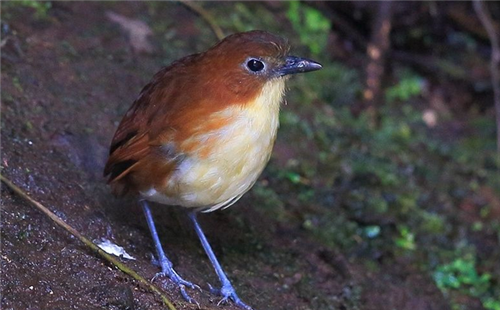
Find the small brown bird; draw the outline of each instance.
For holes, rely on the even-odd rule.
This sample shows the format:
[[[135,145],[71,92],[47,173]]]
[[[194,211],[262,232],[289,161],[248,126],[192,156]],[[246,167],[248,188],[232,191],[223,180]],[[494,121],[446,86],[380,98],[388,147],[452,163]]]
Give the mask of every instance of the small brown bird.
[[[230,299],[243,309],[252,309],[240,300],[217,260],[196,218],[197,211],[208,212],[229,207],[251,188],[269,160],[278,129],[280,104],[283,98],[286,78],[291,74],[317,70],[321,68],[320,64],[311,60],[288,55],[289,45],[284,39],[264,31],[251,31],[231,35],[205,52],[188,56],[176,61],[156,74],[124,116],[112,140],[109,157],[104,171],[116,195],[132,194],[138,197],[153,237],[163,274],[179,285],[183,297],[190,302],[195,302],[186,292],[185,287],[196,288],[193,284],[181,278],[174,270],[171,263],[164,254],[147,201],[151,201],[166,205],[176,205],[191,209],[189,216],[205,250],[223,286],[216,292],[222,296],[221,302]]]

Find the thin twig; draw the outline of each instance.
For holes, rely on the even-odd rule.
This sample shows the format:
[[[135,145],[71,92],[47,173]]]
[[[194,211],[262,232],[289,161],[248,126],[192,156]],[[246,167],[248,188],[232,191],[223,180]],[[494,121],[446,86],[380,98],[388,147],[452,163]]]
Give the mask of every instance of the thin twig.
[[[499,34],[497,34],[493,24],[493,22],[489,13],[482,1],[478,0],[474,0],[473,5],[476,12],[488,35],[491,45],[491,59],[490,68],[492,84],[494,95],[494,102],[496,113],[497,137],[497,150],[500,155],[500,67],[499,69],[500,61],[500,53]]]
[[[382,91],[381,87],[385,72],[385,63],[388,52],[390,48],[390,34],[392,26],[392,1],[384,1],[378,3],[378,8],[375,13],[374,20],[372,24],[372,32],[370,41],[367,47],[367,54],[369,62],[365,70],[365,88],[363,93],[364,103],[371,118],[371,125],[378,125],[378,109],[382,102]]]
[[[202,17],[208,24],[218,39],[218,40],[222,40],[225,36],[222,30],[218,25],[215,20],[209,12],[199,5],[191,1],[180,0],[179,2],[187,7]]]
[[[123,272],[146,286],[160,297],[164,304],[166,306],[171,310],[177,310],[174,306],[164,294],[157,287],[128,267],[120,262],[115,258],[101,249],[95,244],[66,223],[55,214],[40,203],[33,199],[20,188],[15,185],[7,178],[0,174],[0,180],[6,184],[13,191],[27,201],[46,215],[61,227],[77,238],[92,250]]]

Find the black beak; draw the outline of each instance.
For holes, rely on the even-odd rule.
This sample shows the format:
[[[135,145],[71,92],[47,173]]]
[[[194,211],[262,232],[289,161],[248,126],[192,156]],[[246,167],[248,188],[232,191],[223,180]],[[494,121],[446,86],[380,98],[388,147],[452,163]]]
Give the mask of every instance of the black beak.
[[[286,62],[283,66],[279,67],[276,71],[279,76],[283,76],[291,74],[301,73],[319,70],[319,69],[323,68],[321,64],[312,60],[301,58],[294,56],[289,56],[286,58]]]

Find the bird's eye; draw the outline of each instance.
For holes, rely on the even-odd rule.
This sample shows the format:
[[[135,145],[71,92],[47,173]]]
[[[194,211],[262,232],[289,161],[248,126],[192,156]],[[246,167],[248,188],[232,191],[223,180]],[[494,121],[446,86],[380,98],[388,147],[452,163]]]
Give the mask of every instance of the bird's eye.
[[[247,62],[247,66],[250,71],[254,72],[258,72],[263,70],[265,66],[263,62],[256,59],[251,59]]]

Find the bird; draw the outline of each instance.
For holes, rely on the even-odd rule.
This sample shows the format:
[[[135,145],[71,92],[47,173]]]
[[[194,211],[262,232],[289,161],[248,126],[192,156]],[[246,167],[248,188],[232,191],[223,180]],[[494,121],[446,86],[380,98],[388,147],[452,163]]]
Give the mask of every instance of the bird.
[[[167,276],[177,284],[184,299],[196,304],[185,288],[200,288],[178,274],[165,254],[156,229],[149,202],[170,206],[179,206],[185,208],[204,249],[218,276],[221,283],[220,289],[210,289],[222,297],[219,304],[231,301],[242,309],[253,309],[241,300],[217,259],[197,219],[198,214],[228,208],[250,190],[269,161],[279,125],[279,111],[284,98],[286,80],[292,75],[321,69],[323,65],[310,59],[289,55],[290,45],[286,39],[262,30],[231,34],[206,51],[184,57],[161,69],[144,88],[123,117],[113,137],[104,173],[114,194],[118,196],[134,196],[142,208],[153,239],[161,271],[159,275]]]

